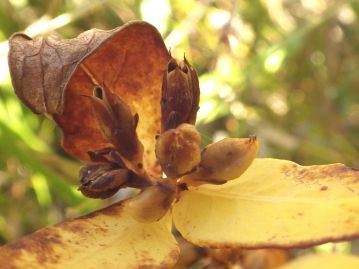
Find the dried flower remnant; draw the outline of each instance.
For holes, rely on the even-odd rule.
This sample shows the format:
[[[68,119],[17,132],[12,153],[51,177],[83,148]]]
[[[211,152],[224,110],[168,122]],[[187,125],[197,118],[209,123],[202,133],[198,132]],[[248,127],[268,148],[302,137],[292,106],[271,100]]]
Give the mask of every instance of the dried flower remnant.
[[[109,31],[89,31],[76,39],[62,42],[44,38],[37,40],[32,40],[21,35],[14,35],[11,40],[10,67],[16,91],[23,102],[36,112],[46,112],[52,114],[64,133],[63,146],[69,153],[87,160],[80,173],[81,193],[92,198],[108,198],[120,189],[129,186],[141,189],[138,196],[148,197],[146,188],[155,189],[160,186],[168,185],[167,189],[175,188],[175,197],[183,190],[183,183],[178,180],[183,176],[199,172],[201,160],[200,135],[194,126],[199,105],[200,91],[197,73],[185,56],[181,62],[174,59],[166,49],[161,38],[154,28],[143,22],[129,24],[126,28]],[[47,75],[49,55],[56,55],[56,63],[72,61],[71,68],[60,81],[52,81]],[[44,80],[51,90],[44,91],[41,83],[33,81],[34,88],[27,89],[24,81],[32,80],[30,76],[20,77],[24,70],[28,68],[29,58],[38,68],[32,71],[44,76]],[[64,44],[79,48],[81,52],[65,55]],[[32,51],[38,45],[42,57],[33,56]],[[161,166],[162,170],[170,180],[163,179],[155,161]],[[88,55],[83,51],[88,44]],[[36,102],[29,97],[36,96]],[[151,140],[146,137],[153,133]],[[48,53],[55,49],[57,53]],[[154,126],[162,123],[159,128]],[[92,44],[91,39],[98,45]],[[142,102],[147,105],[138,105]],[[20,54],[25,51],[25,56]],[[152,144],[152,149],[147,148]],[[192,185],[188,180],[187,185]]]
[[[168,178],[150,177],[142,165],[143,147],[137,136],[136,129],[138,123],[141,119],[135,111],[131,111],[129,107],[121,98],[112,93],[103,86],[95,86],[90,98],[99,127],[104,139],[108,141],[112,146],[98,151],[92,154],[92,162],[88,163],[81,171],[81,190],[84,195],[93,198],[106,198],[112,195],[120,188],[130,186],[140,188],[140,193],[126,202],[130,214],[139,221],[148,222],[157,221],[166,214],[173,202],[183,189],[183,184],[190,186],[195,186],[205,183],[222,184],[229,180],[239,176],[245,171],[256,156],[258,144],[256,138],[242,139],[230,139],[216,143],[203,150],[201,155],[200,142],[200,135],[194,126],[199,103],[199,87],[197,74],[186,58],[179,63],[171,57],[163,76],[161,107],[162,125],[161,132],[156,139],[155,154],[162,169]],[[106,160],[101,163],[92,163],[100,156]]]
[[[53,113],[55,119],[64,131],[64,148],[86,158],[87,162],[80,171],[80,191],[86,196],[92,198],[108,198],[124,187],[134,187],[140,189],[140,193],[128,201],[127,206],[137,220],[156,221],[167,212],[173,202],[186,187],[185,185],[198,185],[200,181],[193,182],[180,180],[182,176],[190,177],[191,174],[204,176],[201,182],[218,184],[225,183],[225,175],[218,170],[214,178],[203,172],[203,168],[211,157],[200,151],[200,135],[194,126],[199,105],[200,91],[197,73],[185,56],[182,61],[178,61],[168,54],[162,54],[162,59],[167,58],[166,64],[159,68],[156,76],[161,79],[157,92],[161,89],[158,102],[148,102],[147,108],[161,112],[161,129],[157,131],[157,137],[155,143],[155,156],[167,178],[163,178],[149,169],[146,158],[150,155],[141,142],[138,126],[146,124],[146,120],[140,115],[149,116],[140,111],[145,108],[134,104],[142,97],[137,92],[139,80],[136,75],[132,81],[128,72],[128,82],[123,77],[124,67],[118,67],[122,74],[114,73],[111,80],[108,76],[114,69],[109,69],[106,74],[99,68],[100,56],[108,62],[114,60],[109,58],[105,48],[113,50],[111,40],[116,38],[105,31],[103,40],[110,39],[82,59],[76,54],[77,64],[72,66],[73,76],[64,78],[67,84],[60,92],[62,100],[56,100],[57,104],[64,104],[55,111],[46,110],[50,101],[44,97],[45,112]],[[26,90],[24,84],[19,84],[15,74],[19,71],[18,63],[12,58],[11,65],[15,85],[21,85],[22,100],[36,111],[41,111],[37,108],[44,105],[37,102],[36,109],[27,99]],[[123,31],[134,37],[132,29],[139,28],[138,32],[150,31],[143,25],[134,23],[132,28],[127,26]],[[133,60],[134,68],[146,70],[140,74],[148,74],[147,63],[139,64]],[[123,52],[136,58],[142,53],[129,53],[138,44],[126,47]],[[242,168],[243,172],[250,164],[250,155],[254,160],[255,154],[247,155],[246,162]],[[153,205],[152,214],[139,208],[146,208],[146,204]],[[20,38],[15,35],[11,45],[17,47]],[[163,46],[148,38],[147,44],[153,43],[155,48]],[[41,96],[42,88],[35,88],[36,96]],[[215,155],[221,152],[222,142],[216,148]],[[21,63],[26,65],[27,60],[20,57]],[[91,145],[91,140],[95,140],[91,148],[83,145]],[[37,71],[45,72],[45,66]],[[43,44],[51,44],[46,39]],[[129,92],[125,92],[127,87],[131,88]],[[244,162],[236,162],[237,166]],[[137,93],[130,97],[131,92]],[[36,62],[43,60],[35,58]],[[67,91],[64,96],[63,89]],[[151,95],[156,95],[154,90]],[[156,62],[156,66],[162,62]],[[147,86],[144,82],[143,87]]]
[[[249,167],[256,155],[258,143],[255,137],[247,139],[230,139],[213,144],[201,152],[200,145],[200,135],[194,126],[199,98],[198,78],[196,72],[186,59],[178,65],[175,59],[171,58],[163,78],[161,108],[162,116],[162,132],[157,136],[155,151],[157,159],[168,179],[150,177],[141,164],[142,160],[143,147],[136,134],[136,127],[140,119],[136,111],[131,112],[128,106],[120,98],[104,88],[99,86],[95,86],[91,100],[102,135],[113,145],[109,148],[101,149],[90,156],[93,162],[102,157],[106,161],[101,163],[89,163],[82,169],[81,178],[82,185],[80,189],[84,195],[93,198],[107,198],[123,187],[129,186],[141,188],[141,192],[126,202],[129,214],[139,221],[144,222],[157,221],[166,214],[168,210],[183,189],[183,184],[190,186],[195,186],[205,183],[222,184],[229,180],[239,176]],[[84,171],[88,173],[84,175]]]

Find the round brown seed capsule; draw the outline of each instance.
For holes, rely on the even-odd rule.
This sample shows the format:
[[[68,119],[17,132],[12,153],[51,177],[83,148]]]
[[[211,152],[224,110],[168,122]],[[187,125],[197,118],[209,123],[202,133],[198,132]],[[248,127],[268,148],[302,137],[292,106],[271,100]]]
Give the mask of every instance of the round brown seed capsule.
[[[255,136],[248,138],[227,138],[207,146],[201,153],[201,161],[196,171],[183,177],[180,181],[193,186],[207,183],[216,184],[222,184],[230,180],[236,179],[244,173],[250,165],[256,156],[259,145],[258,141]]]
[[[156,156],[165,174],[170,177],[176,178],[194,169],[199,164],[201,152],[200,151],[200,135],[193,125],[189,124],[180,124],[177,128],[168,130],[157,137],[156,148]]]

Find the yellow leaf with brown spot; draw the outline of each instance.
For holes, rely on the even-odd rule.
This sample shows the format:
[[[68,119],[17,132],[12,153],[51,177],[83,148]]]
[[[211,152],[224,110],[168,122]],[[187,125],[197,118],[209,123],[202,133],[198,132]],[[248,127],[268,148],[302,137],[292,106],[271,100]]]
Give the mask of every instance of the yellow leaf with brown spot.
[[[290,161],[273,159],[256,159],[244,174],[240,177],[223,185],[205,185],[185,191],[173,208],[173,216],[176,227],[186,239],[201,246],[210,247],[238,247],[251,248],[274,247],[303,247],[331,241],[339,241],[359,237],[359,171],[340,164],[336,164],[316,166],[301,166]]]
[[[286,265],[279,268],[280,269],[322,269],[320,268],[327,269],[355,269],[359,268],[359,258],[351,255],[338,253],[330,253],[332,254],[311,255],[305,256],[291,262]]]
[[[115,268],[169,268],[178,260],[179,250],[175,239],[171,233],[171,218],[169,214],[158,222],[142,224],[136,221],[128,215],[122,203],[118,203],[78,219],[68,221],[40,230],[13,243],[0,248],[0,267],[4,269],[24,268],[28,269],[43,268],[47,269],[58,268],[81,268],[85,269],[98,268],[104,269]]]

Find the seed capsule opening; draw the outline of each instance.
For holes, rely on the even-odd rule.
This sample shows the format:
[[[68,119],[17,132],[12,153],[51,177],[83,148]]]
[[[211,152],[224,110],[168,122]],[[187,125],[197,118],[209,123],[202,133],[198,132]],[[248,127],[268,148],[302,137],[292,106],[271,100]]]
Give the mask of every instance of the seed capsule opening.
[[[188,67],[185,65],[184,64],[181,68],[181,71],[185,73],[186,75],[188,72]]]
[[[177,62],[173,59],[168,63],[168,65],[167,72],[170,73],[170,72],[175,70],[178,66]]]

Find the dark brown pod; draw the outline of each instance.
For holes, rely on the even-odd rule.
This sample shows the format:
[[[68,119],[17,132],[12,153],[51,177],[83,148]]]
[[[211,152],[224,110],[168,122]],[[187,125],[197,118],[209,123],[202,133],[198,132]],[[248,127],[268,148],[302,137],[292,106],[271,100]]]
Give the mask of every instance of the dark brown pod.
[[[107,90],[97,85],[94,90],[93,95],[91,98],[95,114],[102,133],[105,138],[111,142],[122,156],[131,163],[130,167],[137,171],[138,164],[142,164],[143,147],[136,133],[136,129],[138,122],[138,118],[137,114],[133,115],[132,114],[127,104],[121,100],[121,98]]]
[[[171,58],[167,65],[167,69],[164,74],[163,78],[162,89],[161,109],[162,117],[162,132],[166,131],[166,130],[175,128],[182,123],[186,123],[195,124],[196,116],[199,106],[199,98],[200,94],[198,77],[196,72],[192,66],[188,62],[184,56],[184,60],[178,63],[175,59]]]
[[[80,173],[80,181],[82,185],[78,189],[86,196],[92,198],[108,198],[114,194],[122,187],[127,183],[130,177],[130,171],[124,168],[118,168],[117,164],[111,163],[104,163],[100,162],[98,163],[91,163],[87,164],[81,168]]]

